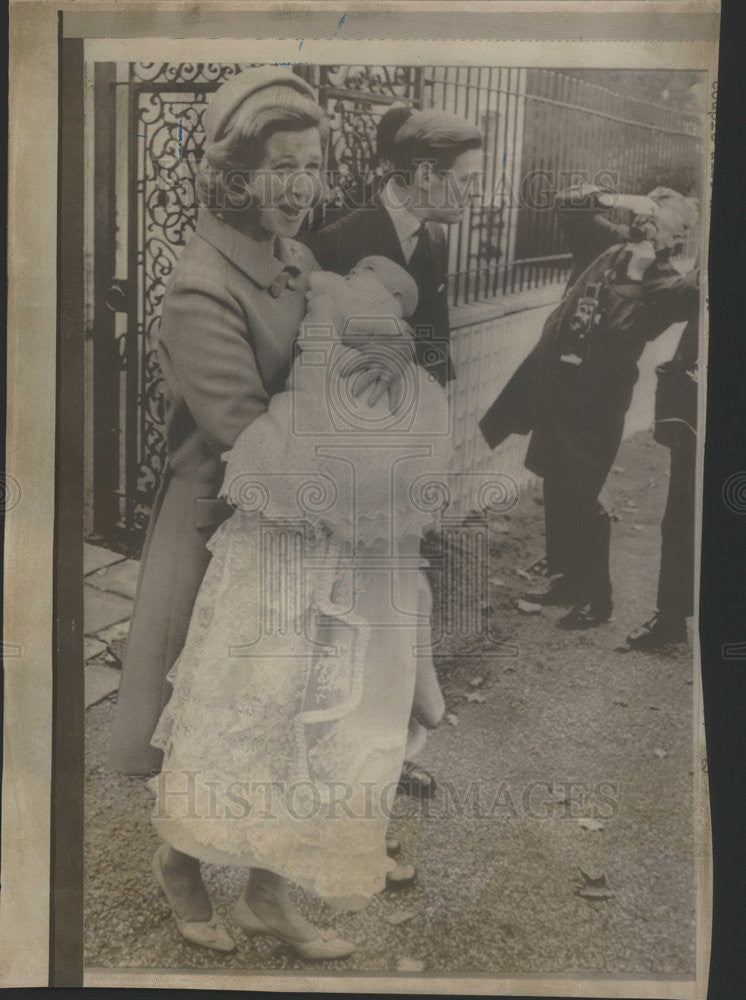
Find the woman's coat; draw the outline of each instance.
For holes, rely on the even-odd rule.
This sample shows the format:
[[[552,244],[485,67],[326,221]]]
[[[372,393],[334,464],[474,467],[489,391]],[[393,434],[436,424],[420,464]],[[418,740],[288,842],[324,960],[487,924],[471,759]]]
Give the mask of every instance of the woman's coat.
[[[150,773],[160,767],[161,754],[149,742],[171,689],[165,677],[182,649],[196,596],[210,557],[205,543],[230,510],[217,496],[225,467],[220,455],[230,449],[241,431],[266,410],[269,397],[282,388],[290,367],[293,345],[305,312],[308,273],[317,267],[311,252],[297,241],[279,240],[276,258],[269,244],[258,244],[203,208],[200,212],[197,229],[179,259],[165,295],[157,346],[167,395],[166,429],[168,464],[146,540],[124,666],[109,760],[111,769],[132,773]]]

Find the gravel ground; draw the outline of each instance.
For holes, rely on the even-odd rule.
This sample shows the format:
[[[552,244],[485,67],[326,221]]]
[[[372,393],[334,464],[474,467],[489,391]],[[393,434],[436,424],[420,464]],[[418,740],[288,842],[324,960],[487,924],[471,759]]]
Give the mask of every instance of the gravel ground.
[[[307,964],[269,937],[248,942],[235,927],[238,951],[226,958],[184,944],[149,873],[156,842],[149,818],[151,797],[142,780],[105,772],[103,764],[115,706],[112,697],[87,712],[86,875],[86,963],[87,967],[201,969],[379,971],[406,969],[463,974],[590,973],[684,976],[694,973],[693,721],[691,648],[681,647],[663,656],[618,651],[625,634],[648,616],[655,602],[661,516],[667,487],[667,453],[643,433],[623,444],[605,499],[621,519],[613,525],[612,562],[616,607],[614,621],[584,634],[557,631],[558,608],[524,615],[514,602],[530,584],[518,573],[543,554],[541,494],[531,487],[513,512],[494,518],[490,535],[490,620],[518,655],[499,655],[484,642],[448,641],[437,664],[451,716],[431,738],[419,760],[441,781],[440,793],[428,808],[400,797],[391,827],[403,844],[402,859],[417,865],[419,880],[410,890],[382,893],[359,913],[341,913],[299,892],[300,903],[310,918],[358,942],[359,950],[344,962]],[[205,878],[217,908],[224,916],[240,886],[241,874],[205,865]]]

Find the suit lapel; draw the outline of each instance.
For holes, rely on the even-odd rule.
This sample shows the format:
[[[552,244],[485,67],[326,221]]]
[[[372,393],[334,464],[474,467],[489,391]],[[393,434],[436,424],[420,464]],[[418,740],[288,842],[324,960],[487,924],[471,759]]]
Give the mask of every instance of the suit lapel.
[[[408,268],[394,225],[388,212],[380,200],[376,199],[374,212],[370,215],[371,227],[371,234],[374,244],[380,247],[380,255],[387,257],[406,269]]]

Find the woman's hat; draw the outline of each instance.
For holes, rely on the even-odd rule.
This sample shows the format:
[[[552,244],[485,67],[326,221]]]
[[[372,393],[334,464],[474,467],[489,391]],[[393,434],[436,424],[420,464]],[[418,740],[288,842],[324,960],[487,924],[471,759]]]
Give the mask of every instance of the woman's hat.
[[[248,68],[230,79],[214,93],[205,112],[203,120],[207,142],[217,142],[223,137],[228,123],[238,108],[249,100],[256,105],[255,110],[271,105],[288,103],[288,88],[316,102],[316,96],[311,86],[291,71],[271,66],[261,66]]]

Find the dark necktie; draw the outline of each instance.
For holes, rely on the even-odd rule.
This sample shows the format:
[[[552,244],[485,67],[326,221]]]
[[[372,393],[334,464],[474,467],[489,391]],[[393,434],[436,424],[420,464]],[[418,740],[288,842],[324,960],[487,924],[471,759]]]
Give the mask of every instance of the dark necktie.
[[[417,237],[416,245],[409,262],[409,268],[418,283],[421,275],[426,275],[432,263],[431,240],[426,223],[423,222],[415,234]]]
[[[418,231],[418,241],[409,262],[408,270],[418,286],[419,298],[417,309],[410,320],[416,334],[415,352],[419,363],[434,374],[443,386],[449,377],[447,307],[444,297],[444,278],[436,254],[433,236],[427,223],[423,223]]]

